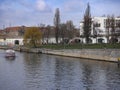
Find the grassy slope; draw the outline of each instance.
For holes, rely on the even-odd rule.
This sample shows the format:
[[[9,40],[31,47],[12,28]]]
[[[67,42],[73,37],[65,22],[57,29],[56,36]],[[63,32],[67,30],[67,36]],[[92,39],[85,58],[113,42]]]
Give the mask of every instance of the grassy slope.
[[[120,49],[120,44],[75,44],[67,45],[69,44],[62,45],[58,44],[60,45],[44,45],[40,46],[40,48],[44,48],[53,49],[105,49],[103,48],[110,49]]]

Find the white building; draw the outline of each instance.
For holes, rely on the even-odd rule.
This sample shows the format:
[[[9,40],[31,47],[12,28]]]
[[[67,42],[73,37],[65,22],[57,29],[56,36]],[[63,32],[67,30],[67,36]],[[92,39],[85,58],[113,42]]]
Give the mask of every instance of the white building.
[[[91,43],[108,43],[107,39],[108,31],[106,27],[106,23],[107,17],[96,17],[92,18],[91,32],[91,36],[90,39]],[[80,36],[84,37],[82,36],[84,36],[83,24],[83,21],[81,21],[80,24]],[[120,18],[115,18],[115,26],[117,26],[118,22],[120,25]],[[115,32],[118,33],[120,33],[120,28],[115,28]],[[80,38],[82,39],[80,40],[84,43],[86,43],[85,40],[85,38]],[[120,36],[118,37],[117,35],[117,41],[120,42]],[[111,30],[109,30],[109,34],[111,34]],[[111,36],[109,36],[109,39],[111,39]]]
[[[4,40],[5,39],[0,39],[0,45],[6,45],[10,46],[19,45],[23,45],[23,38],[7,38]]]

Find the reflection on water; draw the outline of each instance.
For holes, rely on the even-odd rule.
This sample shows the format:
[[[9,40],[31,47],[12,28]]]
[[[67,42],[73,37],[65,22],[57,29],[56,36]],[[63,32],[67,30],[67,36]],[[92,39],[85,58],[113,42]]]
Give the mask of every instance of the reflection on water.
[[[17,52],[17,55],[18,57],[10,63],[9,61],[2,57],[0,61],[0,90],[120,90],[120,68],[117,67],[116,63],[103,62],[86,60],[87,59],[78,59],[65,57],[46,55],[42,54],[22,53]],[[1,57],[1,53],[0,55]]]
[[[6,57],[5,56],[6,60],[15,60],[16,57]]]

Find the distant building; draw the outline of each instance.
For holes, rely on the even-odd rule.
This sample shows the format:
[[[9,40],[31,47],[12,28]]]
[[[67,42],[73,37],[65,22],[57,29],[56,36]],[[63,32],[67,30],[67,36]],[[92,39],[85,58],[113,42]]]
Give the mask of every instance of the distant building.
[[[3,30],[0,30],[0,45],[7,45],[11,46],[18,45],[24,45],[24,37],[23,39],[26,28],[31,28],[29,27],[21,26],[17,26],[15,27],[8,27]],[[44,45],[45,44],[51,43],[49,44],[55,44],[56,42],[55,38],[55,34],[54,27],[50,27],[49,29],[45,27],[39,27],[42,34],[42,38],[41,41]],[[60,39],[57,41],[60,42]]]
[[[107,17],[95,17],[93,18],[92,18],[91,33],[90,32],[91,36],[90,39],[90,43],[108,43],[107,37],[109,32],[109,41],[112,37],[112,31],[110,28],[108,32],[107,25]],[[116,38],[117,43],[120,43],[120,27],[117,27],[118,24],[120,24],[120,17],[116,17],[115,20],[115,26],[114,24],[115,28],[115,32]],[[84,27],[84,21],[81,21],[80,24],[80,32],[81,42],[86,43],[85,41],[84,34],[83,25]]]
[[[0,30],[0,45],[7,45],[11,46],[18,45],[24,45],[24,34],[26,29],[27,31],[27,28],[31,28],[32,27],[20,26],[17,26],[13,27],[8,27],[3,30]],[[69,21],[67,29],[65,29],[66,27],[63,29],[65,31],[62,31],[62,28],[61,31],[62,32],[59,32],[60,37],[58,39],[58,43],[67,43],[74,42],[72,43],[76,42],[77,43],[81,42],[81,40],[83,39],[79,38],[79,29],[77,29],[73,28],[73,23],[70,21]],[[56,43],[55,32],[55,27],[53,26],[48,26],[44,27],[46,26],[40,26],[42,27],[38,27],[40,31],[42,34],[41,43],[44,44],[56,44],[57,42]],[[67,30],[68,28],[72,28],[71,30]]]
[[[16,45],[23,45],[23,37],[25,28],[22,28],[25,26],[18,26],[14,27],[8,27],[3,30],[0,31],[0,32],[2,35],[0,38],[0,45],[7,45],[11,46]]]

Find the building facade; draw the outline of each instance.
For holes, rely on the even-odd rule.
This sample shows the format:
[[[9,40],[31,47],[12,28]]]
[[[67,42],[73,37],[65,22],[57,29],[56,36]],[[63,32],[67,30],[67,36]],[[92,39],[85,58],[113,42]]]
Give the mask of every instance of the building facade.
[[[8,27],[3,30],[0,30],[0,45],[6,45],[10,46],[19,45],[24,45],[24,37],[23,39],[25,31],[27,28],[32,28],[30,27],[21,26],[17,26],[15,27]],[[40,28],[40,30],[42,34],[41,42],[42,44],[46,44],[50,43],[51,44],[55,44],[56,42],[55,38],[54,35],[55,37],[54,32],[52,28],[52,31],[47,30],[47,28],[42,28],[44,29]],[[59,38],[58,41],[59,42],[62,40]]]
[[[117,43],[120,43],[120,17],[118,17],[114,18],[114,22],[109,22],[107,21],[108,19],[108,17],[93,17],[92,20],[91,28],[90,39],[90,43],[110,43],[108,42],[112,39],[113,35],[113,30],[111,29],[114,28],[114,36],[116,40]],[[81,42],[86,43],[84,36],[84,30],[83,29],[84,25],[84,21],[81,21],[80,24],[80,32]],[[108,23],[111,25],[111,26],[108,27]],[[114,24],[112,28],[112,24],[112,23]]]

